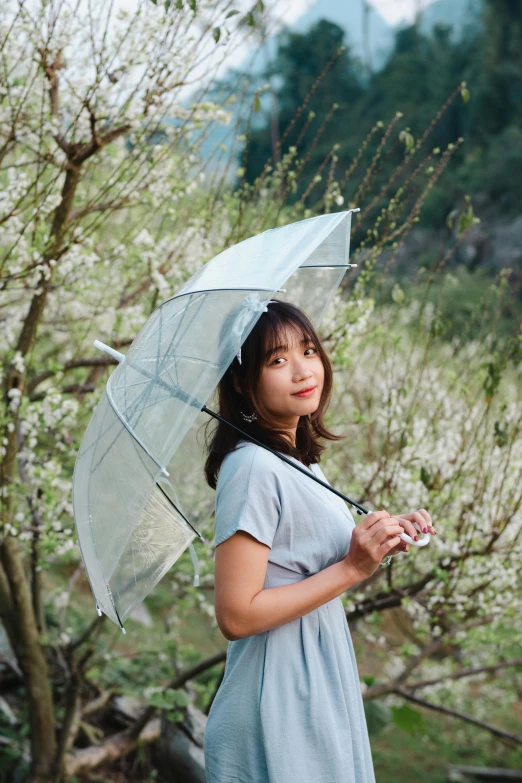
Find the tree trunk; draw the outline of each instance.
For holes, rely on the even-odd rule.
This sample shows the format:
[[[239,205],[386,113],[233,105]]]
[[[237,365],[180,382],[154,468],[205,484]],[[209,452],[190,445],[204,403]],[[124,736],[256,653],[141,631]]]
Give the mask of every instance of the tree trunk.
[[[39,638],[38,622],[35,615],[31,586],[24,570],[21,547],[13,536],[6,534],[0,546],[0,561],[3,570],[0,574],[0,612],[13,649],[24,677],[26,690],[31,731],[31,764],[30,783],[53,783],[52,776],[53,761],[56,753],[55,720],[47,663]],[[0,485],[4,491],[1,497],[3,526],[12,521],[14,506],[12,489],[15,481],[18,446],[17,434],[19,413],[9,409],[9,390],[18,389],[24,394],[25,376],[10,366],[4,386],[4,403],[7,415],[5,420],[14,422],[14,426],[10,431],[5,426],[6,451],[4,459],[0,465]],[[80,177],[80,167],[72,165],[67,171],[61,195],[61,201],[55,212],[51,233],[53,240],[45,259],[46,264],[59,253],[69,213]],[[34,296],[20,334],[16,348],[24,358],[32,348],[44,309],[52,275],[50,266],[51,276]]]
[[[31,783],[50,783],[52,764],[56,750],[54,713],[46,659],[40,643],[37,625],[33,610],[30,586],[24,572],[18,543],[13,536],[6,536],[0,549],[0,558],[11,589],[11,596],[13,613],[11,617],[12,623],[6,626],[6,630],[14,631],[14,636],[10,641],[23,674],[26,690],[31,731],[31,753],[32,759],[30,777]]]

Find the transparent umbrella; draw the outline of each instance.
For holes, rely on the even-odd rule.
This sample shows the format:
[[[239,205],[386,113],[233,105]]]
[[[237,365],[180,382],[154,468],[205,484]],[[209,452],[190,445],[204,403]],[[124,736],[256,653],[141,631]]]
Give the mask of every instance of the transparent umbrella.
[[[241,346],[274,294],[302,308],[317,325],[348,268],[351,210],[315,217],[264,232],[227,249],[205,264],[173,297],[154,310],[124,355],[95,340],[94,344],[118,360],[86,430],[76,460],[73,479],[73,510],[82,556],[98,609],[120,626],[124,633],[123,623],[189,546],[195,570],[194,584],[199,585],[199,565],[192,542],[196,538],[206,541],[197,528],[208,520],[214,495],[203,479],[204,450],[197,437],[201,425],[210,415],[220,418],[207,404],[235,355],[240,359]],[[361,511],[366,509],[325,484]],[[297,464],[278,454],[297,470]],[[324,482],[303,470],[310,479]]]

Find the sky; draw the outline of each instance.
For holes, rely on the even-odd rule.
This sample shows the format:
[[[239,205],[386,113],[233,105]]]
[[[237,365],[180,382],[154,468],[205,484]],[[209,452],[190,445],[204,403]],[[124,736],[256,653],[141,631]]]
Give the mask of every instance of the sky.
[[[383,18],[391,25],[395,25],[401,22],[413,22],[416,12],[423,10],[435,0],[368,0],[369,4],[378,11]],[[265,4],[272,22],[277,28],[281,25],[290,25],[314,4],[317,0],[269,0],[265,0]],[[226,67],[235,67],[244,61],[246,49],[241,47],[228,57]],[[251,8],[254,0],[236,0],[235,5],[245,10]],[[343,0],[349,5],[361,4],[366,0]],[[119,0],[119,2],[127,3],[132,0]],[[219,69],[219,73],[223,72],[225,68]]]
[[[422,10],[434,0],[369,0],[370,4],[378,11],[385,20],[394,25],[404,20],[408,21],[412,21],[417,10]],[[288,23],[290,23],[310,7],[316,0],[292,0],[292,2],[287,4],[287,8],[283,10],[284,3],[281,3],[281,17]],[[362,0],[344,0],[347,2],[362,2]]]
[[[422,11],[435,0],[368,0],[369,4],[391,25],[396,25],[402,22],[413,22],[416,12]],[[265,5],[272,23],[271,27],[272,31],[281,25],[290,25],[314,4],[317,0],[265,0]],[[217,75],[224,73],[227,67],[236,67],[244,62],[248,49],[244,47],[240,47],[227,58],[226,65],[218,68]],[[235,0],[235,5],[245,10],[251,8],[254,0]],[[365,0],[343,0],[349,6],[365,2]],[[125,3],[131,0],[118,0]]]

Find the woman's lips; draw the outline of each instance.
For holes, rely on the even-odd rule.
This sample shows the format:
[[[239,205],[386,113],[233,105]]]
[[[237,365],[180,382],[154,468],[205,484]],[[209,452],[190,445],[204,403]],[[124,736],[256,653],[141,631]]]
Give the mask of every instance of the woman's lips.
[[[310,390],[305,390],[299,393],[294,393],[293,396],[302,397],[307,397],[312,396],[312,395],[315,391],[316,387],[315,386],[308,389]]]

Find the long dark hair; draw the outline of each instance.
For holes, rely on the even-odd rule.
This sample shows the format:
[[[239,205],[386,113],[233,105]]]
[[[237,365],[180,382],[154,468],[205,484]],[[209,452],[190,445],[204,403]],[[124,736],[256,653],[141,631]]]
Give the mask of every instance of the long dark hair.
[[[240,364],[236,356],[224,374],[218,386],[218,412],[222,417],[274,450],[298,459],[308,467],[315,462],[319,462],[325,447],[317,439],[340,440],[346,436],[333,434],[325,426],[323,417],[331,399],[333,380],[333,372],[329,358],[311,322],[304,312],[295,305],[277,300],[272,300],[267,304],[268,310],[261,315],[242,346]],[[311,339],[322,361],[324,369],[324,384],[318,408],[313,414],[300,417],[296,432],[296,447],[292,446],[279,422],[271,416],[257,392],[259,380],[267,352],[272,348],[283,342],[285,326],[291,326],[305,338]],[[210,438],[206,435],[207,458],[205,464],[205,478],[210,487],[215,489],[220,466],[226,455],[235,448],[243,436],[231,427],[219,421]],[[250,423],[244,420],[240,412],[240,403],[244,414],[257,413],[257,419]],[[241,391],[235,389],[234,378]]]

